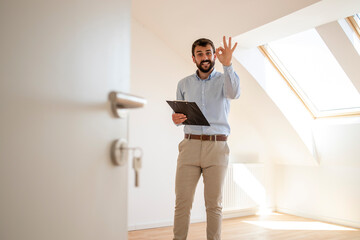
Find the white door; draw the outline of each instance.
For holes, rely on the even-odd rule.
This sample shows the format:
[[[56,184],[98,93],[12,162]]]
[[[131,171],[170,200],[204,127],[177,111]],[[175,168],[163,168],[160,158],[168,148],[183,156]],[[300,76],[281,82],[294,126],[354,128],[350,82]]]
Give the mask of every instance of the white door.
[[[130,24],[130,0],[94,0],[90,1],[78,0],[1,0],[0,5],[0,185],[0,240],[89,240],[110,239],[123,240],[127,239],[127,167],[118,167],[113,165],[110,159],[110,147],[113,140],[127,136],[127,120],[112,118],[107,94],[113,90],[126,92],[129,88]]]

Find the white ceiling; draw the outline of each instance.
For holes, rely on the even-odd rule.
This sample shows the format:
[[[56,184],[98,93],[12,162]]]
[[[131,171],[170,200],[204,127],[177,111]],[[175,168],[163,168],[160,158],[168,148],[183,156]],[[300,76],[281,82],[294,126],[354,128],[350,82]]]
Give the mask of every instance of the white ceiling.
[[[360,12],[360,0],[322,0],[317,3],[294,12],[254,29],[239,35],[234,39],[240,43],[240,48],[250,48],[265,44],[265,43],[313,28],[353,15]]]
[[[206,37],[212,39],[217,46],[220,43],[223,35],[230,36],[236,36],[288,15],[292,13],[320,1],[318,0],[236,0],[183,0],[179,1],[171,0],[132,0],[132,15],[135,20],[155,34],[169,46],[183,57],[189,59],[191,56],[191,45],[193,41],[201,37]]]
[[[223,35],[235,37],[239,44],[238,49],[253,47],[271,40],[324,24],[350,15],[360,11],[360,0],[256,0],[183,0],[179,1],[171,0],[132,0],[132,16],[137,22],[155,34],[182,57],[188,60],[191,56],[191,45],[193,41],[201,37],[206,37],[212,39],[217,46],[221,43]]]

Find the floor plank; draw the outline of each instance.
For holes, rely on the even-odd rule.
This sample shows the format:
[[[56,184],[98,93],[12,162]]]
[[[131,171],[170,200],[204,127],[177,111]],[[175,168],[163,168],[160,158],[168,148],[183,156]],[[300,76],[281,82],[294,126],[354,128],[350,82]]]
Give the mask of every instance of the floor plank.
[[[222,236],[222,240],[240,240],[244,239],[249,240],[334,240],[360,240],[360,229],[353,228],[321,222],[313,220],[285,214],[278,213],[274,213],[264,216],[260,216],[258,215],[238,218],[226,219],[223,220]],[[163,227],[143,230],[129,231],[128,236],[129,240],[172,240],[172,227]],[[190,225],[188,240],[206,240],[206,223],[195,223]]]

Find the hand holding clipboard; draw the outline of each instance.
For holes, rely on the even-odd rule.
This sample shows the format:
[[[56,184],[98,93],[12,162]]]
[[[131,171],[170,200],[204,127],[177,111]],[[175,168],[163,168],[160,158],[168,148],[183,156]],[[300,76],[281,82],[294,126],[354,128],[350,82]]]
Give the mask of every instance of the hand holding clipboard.
[[[183,124],[188,125],[190,125],[211,126],[207,120],[196,103],[195,102],[179,101],[167,101],[167,102],[174,111],[176,113],[180,113],[185,115],[187,119],[183,122]]]

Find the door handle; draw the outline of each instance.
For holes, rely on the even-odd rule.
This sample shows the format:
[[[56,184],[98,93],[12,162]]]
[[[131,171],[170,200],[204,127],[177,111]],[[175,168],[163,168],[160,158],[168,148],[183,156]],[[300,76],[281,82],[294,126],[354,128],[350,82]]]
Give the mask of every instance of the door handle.
[[[109,97],[109,99],[111,103],[111,108],[113,113],[116,118],[122,118],[126,117],[126,114],[128,109],[141,108],[147,103],[146,99],[145,99],[141,97],[125,93],[112,91],[114,92],[110,92]]]

